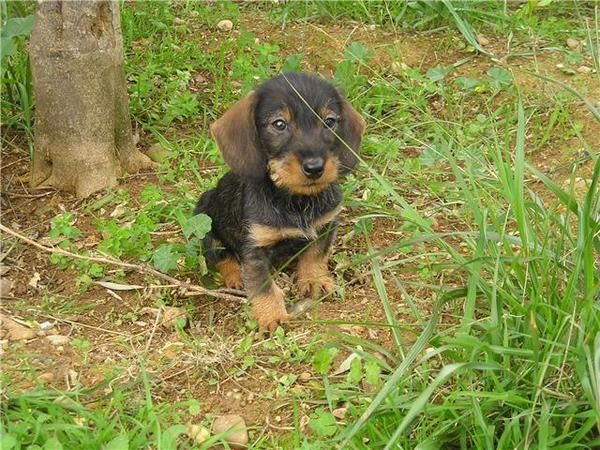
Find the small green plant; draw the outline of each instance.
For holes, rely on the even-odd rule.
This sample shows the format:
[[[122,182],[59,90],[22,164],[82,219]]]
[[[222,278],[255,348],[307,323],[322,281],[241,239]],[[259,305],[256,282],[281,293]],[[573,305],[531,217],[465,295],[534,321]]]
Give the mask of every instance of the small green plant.
[[[76,338],[72,339],[71,343],[80,353],[83,357],[83,364],[86,364],[88,360],[88,356],[91,346],[89,340],[81,338]]]

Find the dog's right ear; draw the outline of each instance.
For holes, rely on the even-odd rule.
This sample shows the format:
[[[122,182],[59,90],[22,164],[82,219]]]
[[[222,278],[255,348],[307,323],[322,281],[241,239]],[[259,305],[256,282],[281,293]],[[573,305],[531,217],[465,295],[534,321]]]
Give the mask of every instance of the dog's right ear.
[[[211,133],[215,139],[225,161],[234,173],[248,177],[262,177],[266,169],[266,159],[258,144],[258,136],[254,117],[254,113],[258,98],[255,92],[251,91],[247,96],[237,102],[214,123],[210,127]]]

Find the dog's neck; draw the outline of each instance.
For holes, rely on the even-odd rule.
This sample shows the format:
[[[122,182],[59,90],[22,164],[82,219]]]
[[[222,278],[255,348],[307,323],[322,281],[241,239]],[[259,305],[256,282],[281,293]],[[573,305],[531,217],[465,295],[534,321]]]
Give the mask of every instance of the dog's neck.
[[[291,193],[284,188],[276,186],[268,176],[261,180],[251,181],[252,188],[246,191],[249,196],[255,197],[256,202],[250,200],[249,204],[257,215],[262,218],[268,218],[267,222],[271,222],[276,218],[275,222],[294,222],[288,224],[302,227],[329,212],[339,207],[342,199],[342,190],[338,183],[333,183],[329,185],[320,193],[313,195],[299,195]]]

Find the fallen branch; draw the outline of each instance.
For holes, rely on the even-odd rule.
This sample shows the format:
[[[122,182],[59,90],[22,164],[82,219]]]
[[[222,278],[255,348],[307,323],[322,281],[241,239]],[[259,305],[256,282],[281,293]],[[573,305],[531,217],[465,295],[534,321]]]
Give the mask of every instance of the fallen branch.
[[[56,247],[49,247],[41,244],[7,227],[0,223],[0,230],[28,244],[48,253],[61,255],[76,259],[78,259],[113,265],[130,269],[150,275],[167,281],[182,290],[185,296],[195,296],[204,295],[220,299],[241,302],[247,301],[242,292],[230,289],[214,290],[207,289],[201,286],[184,282],[144,265],[135,264],[123,262],[109,257],[98,257],[81,255]]]

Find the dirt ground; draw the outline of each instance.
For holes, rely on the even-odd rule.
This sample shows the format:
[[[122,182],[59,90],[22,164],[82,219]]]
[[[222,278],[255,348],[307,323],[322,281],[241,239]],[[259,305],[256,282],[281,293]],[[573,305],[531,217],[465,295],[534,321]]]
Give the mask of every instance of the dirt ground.
[[[242,413],[248,424],[263,432],[289,430],[293,425],[293,407],[282,395],[274,373],[303,374],[290,388],[307,400],[299,405],[305,414],[314,407],[311,392],[321,389],[320,379],[308,365],[273,360],[272,356],[286,349],[274,338],[271,352],[262,345],[270,338],[254,338],[255,362],[247,369],[234,351],[249,333],[244,324],[241,304],[207,297],[179,298],[171,288],[156,287],[162,282],[132,271],[125,272],[127,283],[144,286],[139,290],[110,292],[95,284],[82,294],[74,282],[75,274],[49,263],[49,253],[4,235],[1,257],[2,277],[13,284],[2,300],[1,313],[32,326],[46,324],[50,328],[38,331],[38,336],[25,342],[2,341],[2,372],[11,385],[11,391],[28,390],[42,384],[61,390],[94,386],[119,374],[102,389],[107,393],[116,384],[123,385],[138,380],[142,369],[151,374],[154,400],[168,402],[195,398],[201,401],[201,414]],[[260,38],[305,55],[306,68],[330,77],[348,42],[359,39],[377,51],[377,65],[394,70],[389,50],[391,46],[401,62],[412,67],[428,68],[471,58],[457,69],[457,75],[482,75],[495,64],[486,57],[476,55],[447,42],[448,36],[442,33],[425,36],[398,34],[349,22],[323,26],[290,23],[284,30],[265,21],[253,25],[260,29]],[[93,224],[93,216],[82,211],[102,194],[83,200],[55,191],[32,191],[27,184],[29,160],[22,137],[8,135],[2,150],[2,224],[44,245],[53,245],[48,236],[51,218],[65,211],[80,211],[77,226],[84,232],[80,242],[92,251],[102,238]],[[370,275],[350,271],[336,271],[345,280],[345,297],[326,301],[287,326],[286,347],[293,341],[301,348],[308,346],[316,332],[326,335],[341,332],[367,339],[381,347],[382,357],[392,365],[396,361],[389,329],[373,323],[385,323],[385,314]],[[507,59],[504,63],[514,71],[517,83],[525,96],[550,95],[561,87],[540,80],[530,73],[537,71],[585,90],[587,96],[599,106],[600,88],[594,74],[566,75],[555,67],[559,60],[555,53],[542,51],[534,56]],[[549,141],[544,148],[529,156],[528,160],[560,182],[570,178],[570,162],[583,150],[567,142],[557,146]],[[191,322],[186,334],[160,326],[150,308],[167,294],[175,306],[185,306],[190,312]],[[353,235],[354,210],[346,209],[342,214],[337,250],[352,253],[363,253],[367,247],[363,237]],[[433,291],[414,287],[410,282],[418,275],[400,269],[396,274],[425,316],[430,312]],[[376,249],[382,249],[400,234],[398,223],[384,218],[376,220],[370,243]],[[416,326],[395,280],[385,279],[389,297],[400,317],[406,320],[407,330]],[[598,142],[600,126],[582,105],[574,113],[576,119],[584,123],[582,134],[588,142]],[[158,177],[151,173],[126,177],[120,185],[136,197],[145,185],[158,183]],[[440,214],[435,220],[436,231],[456,231],[456,225]],[[506,41],[490,37],[490,48],[500,54],[506,51]],[[43,336],[52,334],[70,338],[62,345],[53,345]],[[417,208],[433,201],[408,195],[406,199]],[[578,177],[587,180],[593,167],[588,163],[580,166]],[[294,295],[289,275],[280,276],[284,288]],[[450,324],[456,319],[449,308],[442,322]],[[408,331],[402,335],[410,343],[416,337]],[[177,232],[175,226],[160,232]]]

